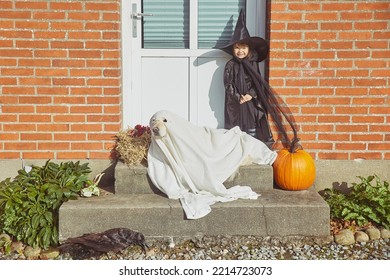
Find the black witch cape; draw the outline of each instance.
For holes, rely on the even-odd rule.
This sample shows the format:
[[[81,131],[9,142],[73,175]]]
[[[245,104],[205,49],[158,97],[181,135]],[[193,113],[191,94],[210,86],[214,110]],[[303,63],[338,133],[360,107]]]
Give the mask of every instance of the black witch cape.
[[[240,59],[234,57],[233,60],[237,63],[239,68],[237,72],[237,90],[240,95],[245,95],[248,91],[247,80],[251,81],[255,94],[250,94],[255,97],[256,106],[259,111],[256,116],[259,123],[260,133],[262,133],[258,139],[267,142],[267,138],[272,139],[272,134],[269,129],[267,116],[269,115],[277,130],[280,139],[286,148],[291,148],[298,141],[295,121],[291,112],[288,107],[278,95],[274,91],[268,83],[260,74],[256,65],[254,68],[253,57],[255,57],[255,61],[259,62],[267,58],[269,47],[264,38],[250,36],[246,27],[245,14],[241,9],[233,35],[229,43],[221,49],[232,55],[234,43],[244,43],[249,45],[251,50],[255,54],[252,58]],[[292,140],[289,139],[285,120],[292,130],[293,136]],[[229,108],[225,109],[225,114]],[[239,101],[236,102],[239,106]],[[232,125],[228,123],[227,126]]]

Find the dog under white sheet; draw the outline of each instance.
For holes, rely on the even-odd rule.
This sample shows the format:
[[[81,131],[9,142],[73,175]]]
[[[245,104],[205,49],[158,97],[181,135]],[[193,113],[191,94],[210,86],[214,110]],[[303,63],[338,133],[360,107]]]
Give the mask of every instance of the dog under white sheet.
[[[234,186],[227,189],[223,184],[240,166],[249,156],[254,164],[263,164],[272,165],[276,158],[277,152],[271,150],[262,142],[241,131],[238,127],[227,130],[196,126],[183,118],[169,111],[159,111],[153,115],[150,121],[150,125],[152,132],[152,139],[148,154],[148,174],[153,184],[171,199],[180,199],[181,204],[188,219],[197,219],[206,216],[211,210],[211,205],[217,202],[224,202],[239,199],[257,199],[258,195],[248,186]]]

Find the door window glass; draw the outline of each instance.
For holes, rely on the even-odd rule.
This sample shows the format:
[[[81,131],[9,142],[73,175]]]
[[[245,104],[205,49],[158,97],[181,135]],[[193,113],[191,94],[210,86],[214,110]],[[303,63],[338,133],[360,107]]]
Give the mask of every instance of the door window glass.
[[[143,48],[150,49],[188,49],[190,45],[190,0],[144,0],[142,12],[146,14],[154,14],[150,16],[143,17]],[[205,49],[219,47],[228,43],[232,35],[240,9],[245,9],[246,0],[191,0],[198,1],[198,16],[197,20],[192,22],[197,22],[198,32],[197,37],[193,37],[198,39],[198,48]]]
[[[189,0],[143,0],[143,13],[149,13],[154,15],[143,17],[143,48],[159,49],[157,48],[164,49],[168,48],[177,49],[182,49],[189,48]]]
[[[212,1],[206,0],[199,0],[198,7],[198,48],[212,48],[224,46],[229,42],[233,33],[239,13],[240,9],[245,10],[245,0],[216,0]]]

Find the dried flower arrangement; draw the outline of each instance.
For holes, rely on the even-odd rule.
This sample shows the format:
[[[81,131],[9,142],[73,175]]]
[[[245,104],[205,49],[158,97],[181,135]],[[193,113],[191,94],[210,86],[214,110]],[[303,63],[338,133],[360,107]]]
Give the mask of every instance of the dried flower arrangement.
[[[151,141],[151,136],[150,127],[137,124],[134,128],[130,128],[123,130],[119,131],[116,135],[116,142],[114,147],[115,157],[120,160],[124,161],[128,166],[133,166],[141,164],[147,165],[147,155],[148,151]]]

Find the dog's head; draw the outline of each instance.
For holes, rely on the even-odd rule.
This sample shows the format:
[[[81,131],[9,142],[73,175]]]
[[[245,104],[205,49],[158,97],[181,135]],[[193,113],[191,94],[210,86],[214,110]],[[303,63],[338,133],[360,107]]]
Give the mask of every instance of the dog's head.
[[[185,134],[190,123],[186,119],[172,112],[166,110],[162,110],[155,113],[151,118],[149,124],[153,138],[164,138],[169,134],[170,138]]]
[[[153,137],[157,138],[161,138],[165,137],[167,133],[167,129],[165,124],[167,121],[166,117],[154,115],[151,119],[150,122],[150,126],[152,134]]]

